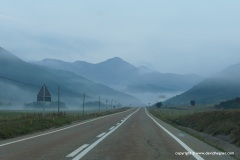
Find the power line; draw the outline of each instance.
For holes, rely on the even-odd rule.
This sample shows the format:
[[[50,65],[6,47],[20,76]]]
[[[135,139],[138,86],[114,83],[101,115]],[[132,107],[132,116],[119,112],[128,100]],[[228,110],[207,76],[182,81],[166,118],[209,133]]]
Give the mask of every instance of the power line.
[[[5,77],[0,75],[0,78],[10,81],[22,84],[34,87],[42,87],[39,85],[37,85],[23,82],[9,78]]]

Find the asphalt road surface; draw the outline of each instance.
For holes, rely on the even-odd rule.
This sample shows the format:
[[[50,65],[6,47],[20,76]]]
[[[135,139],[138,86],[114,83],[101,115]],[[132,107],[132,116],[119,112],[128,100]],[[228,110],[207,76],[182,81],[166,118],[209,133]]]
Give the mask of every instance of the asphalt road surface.
[[[7,140],[0,141],[0,160],[80,160],[78,159],[87,160],[167,160],[196,159],[200,160],[204,159],[217,160],[224,160],[233,159],[232,157],[224,155],[219,155],[220,151],[185,133],[165,123],[149,114],[145,108],[135,108],[130,110],[112,115],[90,120],[83,122],[60,128]],[[213,155],[205,155],[207,154],[215,154]]]

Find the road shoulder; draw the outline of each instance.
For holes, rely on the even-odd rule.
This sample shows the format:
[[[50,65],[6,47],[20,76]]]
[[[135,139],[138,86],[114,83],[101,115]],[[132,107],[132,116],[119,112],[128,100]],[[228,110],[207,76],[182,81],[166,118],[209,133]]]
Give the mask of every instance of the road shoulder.
[[[198,139],[181,130],[180,130],[165,122],[157,118],[150,113],[148,112],[149,115],[154,118],[155,122],[156,121],[165,128],[182,141],[193,150],[198,153],[210,153],[208,152],[215,153],[219,153],[223,152],[213,147]],[[220,160],[231,160],[236,158],[230,157],[232,156],[220,155],[203,155],[201,156],[205,159]]]

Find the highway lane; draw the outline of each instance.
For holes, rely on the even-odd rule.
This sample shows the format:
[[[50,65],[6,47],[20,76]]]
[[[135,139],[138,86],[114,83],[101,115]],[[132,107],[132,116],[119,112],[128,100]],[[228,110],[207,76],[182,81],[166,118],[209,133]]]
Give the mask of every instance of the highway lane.
[[[121,120],[125,118],[130,114],[138,109],[132,109],[127,111],[120,113],[89,121],[90,122],[84,122],[66,127],[63,127],[59,129],[55,129],[44,132],[26,136],[24,136],[4,141],[0,141],[0,160],[17,160],[21,159],[26,160],[53,160],[70,159],[65,157],[74,150],[79,147],[83,144],[90,144],[96,140],[98,135],[108,130],[113,126],[121,122]]]
[[[111,135],[95,149],[94,149],[82,159],[90,160],[91,159],[134,159],[150,160],[155,159],[182,159],[180,158],[187,159],[195,159],[191,156],[189,157],[183,156],[185,157],[180,157],[174,154],[178,151],[183,153],[185,150],[184,148],[177,144],[175,140],[171,138],[163,131],[156,126],[152,120],[148,117],[143,109],[141,109],[125,123],[122,126],[119,130]]]
[[[97,159],[102,160],[134,159],[151,160],[175,160],[173,159],[180,160],[180,159],[187,160],[196,159],[200,160],[204,159],[219,160],[223,160],[234,159],[229,156],[215,156],[206,155],[208,156],[200,155],[202,156],[194,155],[195,156],[189,155],[176,155],[176,153],[183,152],[181,153],[192,152],[200,153],[213,152],[220,152],[220,151],[183,132],[167,124],[156,118],[154,118],[148,113],[143,109],[141,109],[133,115],[115,132],[110,135],[103,141],[85,155],[82,159],[87,160]]]
[[[84,159],[88,160],[97,159],[103,160],[132,159],[140,159],[144,160],[159,159],[163,160],[172,159],[229,159],[233,159],[228,156],[199,156],[185,155],[181,156],[175,154],[177,153],[190,151],[201,152],[219,152],[218,150],[179,130],[153,117],[143,108],[139,109],[133,109],[117,114],[90,121],[89,122],[77,124],[68,128],[57,131],[52,129],[50,132],[43,132],[47,135],[38,136],[38,134],[21,137],[14,139],[0,142],[0,160],[4,159],[11,160],[20,159],[33,160],[44,159],[48,160],[60,159],[67,160]],[[35,136],[37,136],[33,138],[11,144],[11,142]]]

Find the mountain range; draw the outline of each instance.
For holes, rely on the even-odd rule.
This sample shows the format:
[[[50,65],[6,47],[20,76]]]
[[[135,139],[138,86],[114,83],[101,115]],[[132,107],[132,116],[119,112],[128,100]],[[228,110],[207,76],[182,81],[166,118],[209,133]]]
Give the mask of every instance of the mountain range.
[[[79,107],[82,105],[83,93],[87,94],[86,95],[86,101],[97,101],[100,95],[102,103],[109,105],[112,100],[116,101],[122,105],[142,105],[143,103],[139,100],[131,95],[122,93],[100,83],[96,83],[81,76],[72,72],[61,70],[51,69],[44,66],[39,65],[26,62],[17,57],[6,50],[0,47],[0,104],[5,104],[9,103],[18,104],[33,102],[37,100],[37,94],[44,83],[47,86],[52,95],[52,100],[57,100],[57,89],[60,85],[60,99],[65,102],[69,106]]]
[[[193,74],[184,75],[169,73],[161,73],[150,69],[144,66],[136,67],[129,63],[118,57],[115,57],[99,63],[95,64],[90,63],[83,61],[67,62],[59,60],[53,59],[45,59],[41,61],[36,61],[32,63],[48,67],[54,69],[69,71],[75,73],[93,81],[99,83],[109,86],[121,92],[127,93],[137,97],[142,100],[146,103],[150,101],[154,101],[158,100],[159,96],[167,98],[169,95],[173,95],[177,93],[180,93],[189,89],[194,85],[201,81],[203,77]]]
[[[102,104],[117,102],[123,105],[143,105],[142,101],[146,99],[145,104],[149,101],[156,101],[165,99],[172,94],[181,93],[163,102],[166,105],[172,105],[183,106],[190,105],[190,101],[194,100],[198,104],[216,104],[220,102],[240,96],[240,63],[233,65],[218,73],[208,78],[203,80],[203,77],[194,74],[184,75],[169,73],[160,73],[143,66],[137,67],[117,57],[95,64],[90,63],[83,61],[67,62],[54,59],[46,59],[36,62],[26,62],[0,47],[0,104],[21,103],[27,103],[35,101],[38,92],[43,84],[47,86],[52,95],[53,100],[57,100],[57,88],[60,86],[61,101],[65,102],[70,106],[78,107],[82,105],[82,101],[83,93],[85,93],[88,103],[96,103],[100,95]]]
[[[204,105],[205,104],[217,104],[222,101],[224,101],[235,98],[240,96],[240,63],[233,65],[210,77],[197,84],[187,91],[181,94],[171,98],[169,100],[165,101],[165,105],[191,105],[188,103],[192,100],[193,100],[198,104]]]

